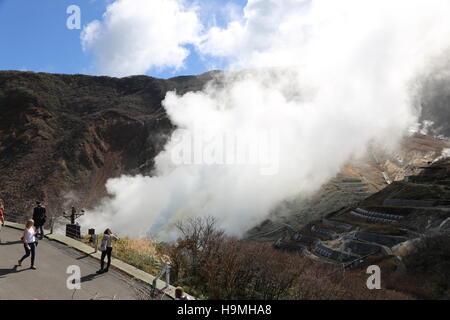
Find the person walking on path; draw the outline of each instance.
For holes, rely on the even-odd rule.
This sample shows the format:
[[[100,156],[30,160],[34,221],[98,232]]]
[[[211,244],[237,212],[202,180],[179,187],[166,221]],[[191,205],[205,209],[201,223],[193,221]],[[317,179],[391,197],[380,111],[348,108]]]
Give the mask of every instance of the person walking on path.
[[[2,199],[0,199],[0,222],[1,226],[4,226],[4,221],[5,223],[4,216],[4,204]]]
[[[0,225],[3,226],[4,226],[4,221],[5,223],[4,216],[4,209],[2,208],[0,208]]]
[[[111,263],[112,247],[112,241],[115,240],[120,240],[117,236],[113,234],[111,230],[109,228],[104,231],[104,233],[100,249],[102,251],[101,256],[101,266],[100,270],[97,271],[97,273],[102,273],[107,272],[109,271],[109,267]],[[104,262],[106,256],[108,259],[106,269],[104,269]]]
[[[31,255],[31,269],[36,269],[36,266],[34,265],[35,261],[36,247],[36,241],[35,236],[37,232],[34,226],[34,221],[32,220],[28,220],[26,224],[26,227],[24,231],[23,238],[24,247],[25,251],[25,255],[19,260],[18,261],[18,266],[21,266],[24,259],[25,259]]]
[[[43,225],[45,224],[46,220],[46,208],[40,204],[42,203],[38,201],[36,201],[36,205],[37,205],[34,209],[33,214],[33,218],[35,226],[38,231],[38,237],[41,241],[42,240],[44,236]]]

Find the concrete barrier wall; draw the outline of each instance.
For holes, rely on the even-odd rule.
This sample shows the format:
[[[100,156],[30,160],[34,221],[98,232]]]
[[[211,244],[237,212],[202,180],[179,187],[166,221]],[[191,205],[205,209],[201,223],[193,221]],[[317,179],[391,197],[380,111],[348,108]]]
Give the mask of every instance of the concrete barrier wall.
[[[408,240],[408,238],[407,237],[395,236],[391,236],[372,233],[366,232],[357,232],[355,235],[355,239],[363,241],[371,242],[389,247],[391,247],[397,244]]]
[[[371,211],[360,208],[356,208],[355,211],[362,214],[375,217],[393,220],[400,220],[404,219],[404,216],[391,214],[376,212],[378,211]]]
[[[340,252],[324,246],[320,244],[318,244],[313,250],[314,253],[339,263],[349,262],[358,259],[358,256],[348,254]]]
[[[355,211],[351,210],[350,213],[351,215],[359,218],[364,219],[371,222],[378,223],[394,223],[399,221],[395,220],[394,220],[376,217],[365,214],[359,213]]]
[[[284,242],[280,240],[279,240],[274,244],[275,248],[280,249],[291,251],[296,251],[303,252],[307,249],[306,248],[302,246],[297,244]]]
[[[348,231],[352,230],[353,226],[349,224],[328,219],[324,218],[322,221],[323,224],[343,231]]]
[[[381,247],[376,245],[365,243],[354,241],[350,241],[345,244],[345,250],[349,249],[352,253],[362,256],[368,256],[366,255],[376,254],[381,252]]]
[[[298,242],[308,244],[308,245],[320,243],[320,239],[303,235],[299,233],[297,233],[293,236],[293,240],[297,241]]]
[[[385,206],[414,207],[432,207],[437,205],[437,204],[436,200],[413,200],[393,199],[386,199],[383,201],[383,205]]]
[[[329,230],[324,229],[317,227],[314,224],[311,228],[311,232],[323,235],[328,237],[332,239],[334,239],[338,238],[337,234]]]

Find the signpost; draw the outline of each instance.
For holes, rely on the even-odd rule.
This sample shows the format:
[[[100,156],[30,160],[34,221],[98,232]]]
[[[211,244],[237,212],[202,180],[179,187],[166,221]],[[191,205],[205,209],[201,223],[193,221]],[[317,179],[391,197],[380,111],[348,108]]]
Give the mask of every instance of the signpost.
[[[76,207],[72,206],[70,215],[66,214],[66,212],[63,212],[63,217],[64,217],[69,220],[70,220],[70,224],[66,224],[66,236],[73,238],[80,239],[81,237],[81,233],[80,226],[77,222],[76,224],[76,219],[85,214],[83,209],[80,213],[77,213]]]

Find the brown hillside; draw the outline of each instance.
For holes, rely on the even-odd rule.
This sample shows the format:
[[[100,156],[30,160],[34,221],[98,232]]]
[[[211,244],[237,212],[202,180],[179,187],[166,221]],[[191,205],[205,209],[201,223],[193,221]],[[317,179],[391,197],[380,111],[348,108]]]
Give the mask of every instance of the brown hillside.
[[[11,71],[2,71],[0,75],[0,175],[1,179],[0,198],[4,198],[7,215],[21,216],[30,212],[36,199],[44,200],[51,213],[60,213],[68,199],[66,193],[73,190],[71,198],[79,198],[76,204],[85,207],[93,205],[105,191],[106,179],[124,174],[151,173],[154,156],[161,151],[172,128],[161,103],[168,91],[175,90],[180,93],[192,90],[199,90],[212,77],[213,73],[195,77],[179,77],[167,80],[157,79],[145,76],[136,76],[124,78],[96,77],[81,75],[64,75]]]

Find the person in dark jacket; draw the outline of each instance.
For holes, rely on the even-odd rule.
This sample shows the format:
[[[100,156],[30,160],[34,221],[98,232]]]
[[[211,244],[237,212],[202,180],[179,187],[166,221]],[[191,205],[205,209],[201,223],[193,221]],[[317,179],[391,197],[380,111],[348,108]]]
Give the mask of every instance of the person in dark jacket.
[[[44,235],[43,226],[45,224],[46,220],[46,211],[45,207],[41,205],[41,202],[37,201],[36,202],[36,207],[34,208],[33,215],[34,224],[36,228],[38,231],[38,237],[41,241],[42,240]]]

